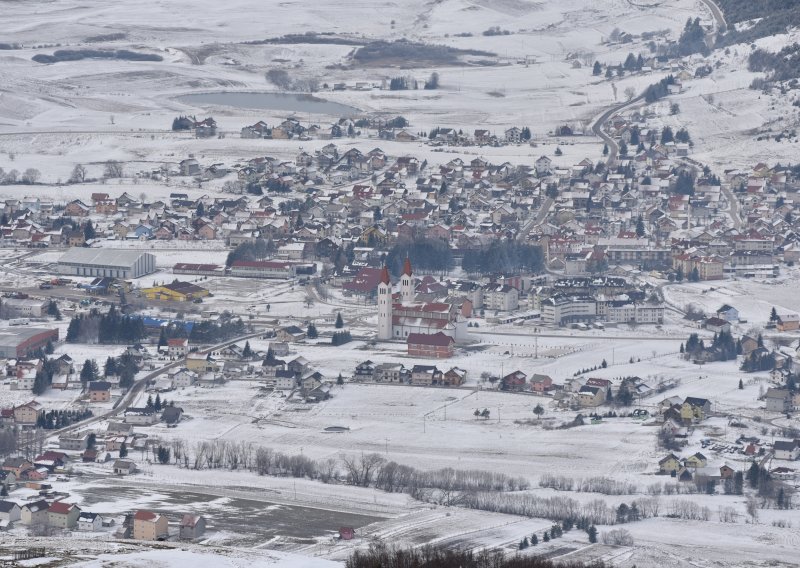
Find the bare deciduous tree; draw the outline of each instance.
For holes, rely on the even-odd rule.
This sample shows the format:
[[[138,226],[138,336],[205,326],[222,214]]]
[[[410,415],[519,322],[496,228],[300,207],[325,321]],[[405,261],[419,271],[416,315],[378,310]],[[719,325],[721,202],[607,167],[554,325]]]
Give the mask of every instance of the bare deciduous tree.
[[[104,177],[109,178],[121,178],[123,175],[123,166],[121,162],[114,160],[110,160],[105,163],[104,173]]]

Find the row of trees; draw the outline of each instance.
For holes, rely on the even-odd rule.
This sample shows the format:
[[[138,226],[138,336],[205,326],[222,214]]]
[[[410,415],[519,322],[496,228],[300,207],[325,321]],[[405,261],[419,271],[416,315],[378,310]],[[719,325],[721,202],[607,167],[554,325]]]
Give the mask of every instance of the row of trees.
[[[538,272],[542,270],[544,262],[544,257],[540,246],[521,244],[512,240],[503,241],[495,240],[487,248],[476,250],[472,249],[465,251],[462,261],[462,269],[471,274],[498,274],[517,273],[521,271],[532,272]]]
[[[226,261],[226,266],[230,267],[235,261],[249,261],[262,260],[270,257],[277,247],[271,239],[266,239],[259,237],[253,242],[245,242],[240,244],[232,251],[228,255]]]
[[[646,103],[652,103],[669,95],[669,86],[675,84],[675,79],[673,75],[669,75],[662,79],[657,83],[649,85],[646,89],[644,95]]]
[[[193,447],[178,439],[170,442],[171,455],[174,462],[187,468],[202,469],[244,469],[263,475],[286,476],[314,479],[327,483],[342,483],[364,487],[373,487],[387,492],[408,494],[425,501],[446,504],[456,504],[467,494],[479,492],[492,494],[528,489],[528,483],[524,478],[514,477],[501,473],[477,470],[457,470],[450,468],[431,471],[424,471],[388,460],[378,454],[342,455],[324,460],[314,460],[303,455],[289,455],[247,442],[235,442],[219,440],[197,442]]]
[[[331,344],[335,346],[339,346],[347,343],[353,340],[350,331],[343,330],[341,331],[337,331],[332,334]]]
[[[735,340],[730,332],[723,330],[718,333],[715,333],[710,347],[706,347],[705,342],[695,333],[691,333],[685,344],[681,344],[680,351],[686,359],[694,358],[698,358],[702,356],[714,361],[720,361],[735,360],[742,351],[741,341]]]
[[[201,321],[196,323],[189,334],[189,338],[193,343],[204,344],[212,344],[227,340],[237,336],[245,335],[246,327],[243,321],[240,317],[233,317],[229,312],[223,312],[219,320],[215,322],[209,321]]]
[[[13,169],[7,172],[0,168],[0,185],[9,185],[20,184],[29,185],[36,184],[42,176],[39,170],[34,168],[29,168],[21,173],[17,170]]]
[[[398,90],[417,90],[419,87],[419,83],[415,78],[407,76],[399,76],[390,79],[389,86],[389,90],[395,91]],[[440,77],[437,72],[433,72],[430,76],[428,80],[424,82],[423,87],[426,90],[435,90],[439,88],[440,84]]]
[[[63,428],[80,421],[90,418],[93,414],[89,408],[82,410],[52,410],[44,414],[41,414],[37,420],[37,427],[50,430]]]
[[[448,243],[441,239],[419,238],[409,242],[399,242],[392,247],[386,256],[385,263],[393,275],[399,276],[402,271],[405,259],[409,258],[416,269],[429,272],[447,273],[454,266],[453,256]]]
[[[143,318],[121,314],[113,305],[106,314],[102,314],[96,309],[92,309],[88,315],[79,314],[72,318],[68,327],[65,342],[70,343],[131,344],[140,341],[146,334]]]
[[[429,546],[417,548],[391,548],[379,541],[371,543],[367,550],[356,550],[345,563],[345,568],[493,568],[605,568],[603,561],[596,561],[588,564],[571,560],[555,562],[538,556],[507,556],[504,550],[483,550],[476,552]]]

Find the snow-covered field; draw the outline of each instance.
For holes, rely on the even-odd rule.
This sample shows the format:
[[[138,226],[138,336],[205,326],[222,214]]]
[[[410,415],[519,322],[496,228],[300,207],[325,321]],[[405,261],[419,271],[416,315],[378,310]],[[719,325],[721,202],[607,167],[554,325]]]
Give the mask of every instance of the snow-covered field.
[[[87,6],[68,0],[48,3],[16,4],[5,13],[7,41],[19,42],[24,48],[0,53],[0,68],[5,82],[0,103],[0,152],[14,152],[14,163],[0,162],[7,169],[41,168],[43,156],[47,156],[46,181],[66,180],[75,162],[87,163],[89,177],[99,173],[105,159],[133,161],[143,170],[193,154],[204,160],[297,151],[298,142],[238,140],[240,127],[263,119],[274,122],[288,113],[219,107],[195,108],[176,100],[176,96],[193,92],[275,90],[263,77],[269,68],[286,68],[298,79],[313,77],[323,84],[363,81],[373,84],[406,72],[391,64],[339,69],[351,46],[277,43],[257,45],[242,43],[290,33],[329,32],[372,39],[405,39],[492,52],[493,66],[417,67],[410,72],[421,81],[436,70],[442,78],[438,91],[394,92],[380,90],[321,92],[320,96],[370,112],[405,115],[412,123],[411,131],[428,131],[431,127],[488,128],[500,134],[512,124],[529,125],[536,138],[548,143],[548,133],[562,123],[583,130],[601,109],[622,99],[627,86],[639,90],[661,76],[632,75],[611,82],[592,76],[590,66],[594,58],[616,64],[630,52],[645,48],[639,43],[620,45],[603,43],[616,27],[633,34],[668,30],[676,37],[685,20],[699,10],[693,0],[682,0],[640,8],[622,0],[549,2],[421,2],[317,2],[312,10],[295,2],[210,4],[201,10],[186,2],[151,6],[146,12],[130,5],[103,1]],[[44,65],[32,62],[30,57],[62,48],[135,49],[162,55],[162,62],[104,61],[101,67],[91,60]],[[167,130],[176,114],[203,114],[212,111],[227,139],[197,141],[186,136],[149,131]],[[479,151],[498,160],[538,156],[543,149],[513,146]],[[595,141],[588,146],[579,139],[575,152],[565,149],[565,164],[600,155]],[[264,28],[259,13],[281,22],[280,33]],[[104,34],[123,34],[122,38],[87,44],[87,38]],[[485,37],[481,32],[497,24],[511,34]],[[154,23],[169,21],[180,13],[181,27],[162,27]],[[324,123],[332,118],[299,113],[298,118]],[[402,144],[380,142],[386,151],[401,151]],[[574,67],[575,55],[582,54],[583,63]],[[380,17],[363,19],[364,10]],[[300,143],[307,148],[318,144]]]

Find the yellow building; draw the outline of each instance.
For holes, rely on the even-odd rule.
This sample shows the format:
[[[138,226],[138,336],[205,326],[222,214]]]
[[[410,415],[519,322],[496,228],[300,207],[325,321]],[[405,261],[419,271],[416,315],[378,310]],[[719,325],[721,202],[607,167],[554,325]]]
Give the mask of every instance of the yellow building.
[[[209,291],[206,289],[191,283],[176,281],[172,283],[141,289],[141,294],[149,300],[184,301],[188,301],[209,296]]]
[[[134,517],[133,538],[137,540],[146,540],[153,541],[163,539],[168,536],[168,519],[162,515],[142,510],[135,513]]]
[[[195,352],[191,352],[187,354],[185,362],[186,368],[197,373],[212,373],[220,371],[220,366],[217,361],[205,354]]]

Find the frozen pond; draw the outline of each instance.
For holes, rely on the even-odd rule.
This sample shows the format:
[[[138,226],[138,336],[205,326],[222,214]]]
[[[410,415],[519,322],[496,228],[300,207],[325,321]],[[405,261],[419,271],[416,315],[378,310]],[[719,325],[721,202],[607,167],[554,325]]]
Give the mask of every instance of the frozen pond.
[[[240,108],[287,111],[304,113],[323,114],[340,117],[353,115],[359,113],[359,110],[353,107],[319,98],[312,95],[271,93],[243,92],[217,92],[213,93],[199,93],[180,96],[178,100],[184,103],[201,106],[218,105]]]

